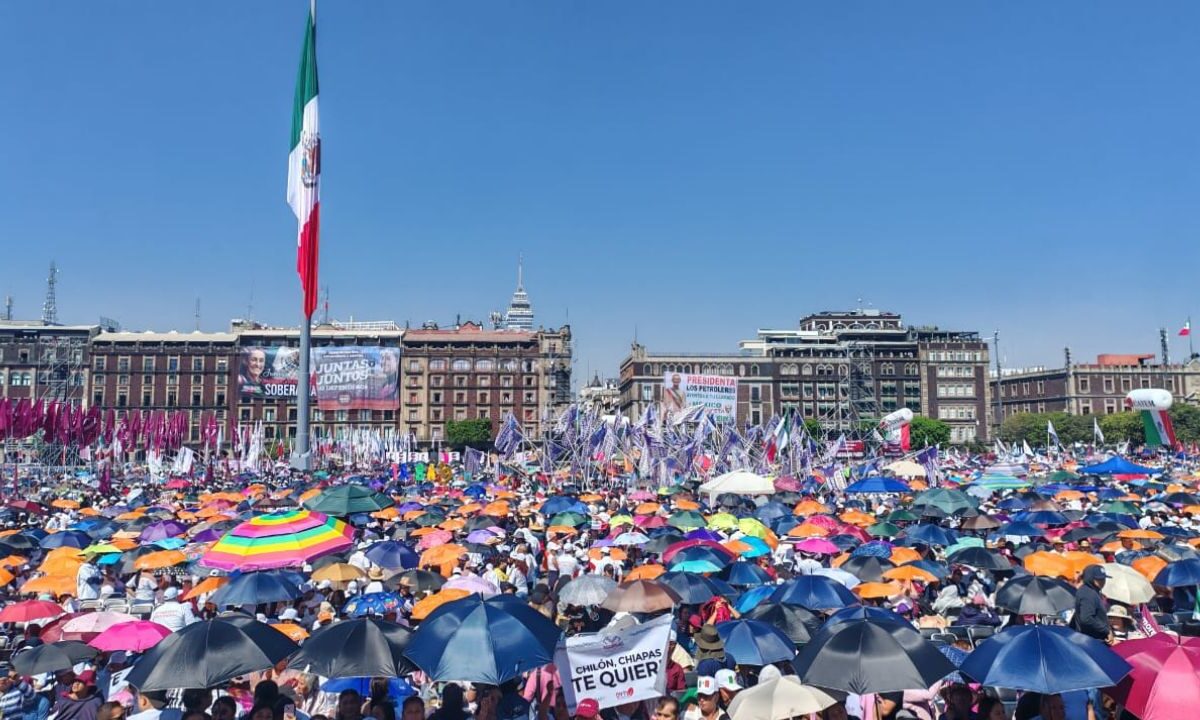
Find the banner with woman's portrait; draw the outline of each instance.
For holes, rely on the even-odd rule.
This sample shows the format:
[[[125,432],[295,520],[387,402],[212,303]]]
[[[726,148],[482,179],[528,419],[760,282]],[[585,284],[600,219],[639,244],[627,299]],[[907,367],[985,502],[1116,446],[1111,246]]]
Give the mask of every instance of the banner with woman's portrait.
[[[312,348],[310,366],[313,394],[317,407],[322,410],[354,409],[395,410],[399,405],[399,383],[400,349],[393,347],[362,346]],[[292,347],[248,347],[242,349],[238,375],[238,389],[242,399],[284,399],[295,401],[298,387],[299,349]]]

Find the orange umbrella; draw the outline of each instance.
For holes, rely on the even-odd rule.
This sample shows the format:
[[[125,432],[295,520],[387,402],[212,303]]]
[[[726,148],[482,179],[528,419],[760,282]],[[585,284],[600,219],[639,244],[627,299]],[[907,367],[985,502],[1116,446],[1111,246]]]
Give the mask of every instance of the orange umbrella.
[[[891,580],[904,580],[908,581],[919,580],[923,582],[930,583],[937,582],[937,577],[931,573],[925,570],[915,566],[902,566],[887,570],[881,575],[885,578]]]
[[[831,559],[831,567],[838,568],[848,560],[850,556],[849,553],[841,553]]]
[[[383,520],[396,520],[400,515],[399,511],[393,506],[391,506],[375,512],[371,514],[372,517]]]
[[[914,549],[909,547],[897,546],[892,549],[889,560],[898,565],[916,561],[921,559],[920,554]]]
[[[1085,498],[1085,493],[1077,490],[1064,490],[1057,493],[1054,497],[1055,500],[1064,501],[1079,500]]]
[[[1069,562],[1075,575],[1081,574],[1084,568],[1090,565],[1098,565],[1104,563],[1104,559],[1100,556],[1085,552],[1079,551],[1069,551],[1063,553],[1063,557]]]
[[[1158,532],[1147,529],[1129,529],[1118,532],[1117,537],[1122,538],[1153,540],[1162,540],[1165,536]]]
[[[411,510],[406,512],[401,516],[403,520],[407,522],[417,519],[425,514],[425,510]]]
[[[1188,514],[1195,515],[1200,514],[1200,504],[1195,505],[1190,505],[1183,508],[1184,512]]]
[[[433,547],[424,551],[420,557],[419,562],[419,567],[427,567],[437,565],[443,565],[455,563],[462,555],[466,554],[466,549],[459,545],[455,544],[446,544]]]
[[[512,491],[507,490],[503,490],[495,494],[495,499],[500,500],[510,500],[516,498],[516,494]]]
[[[7,568],[13,568],[18,567],[26,563],[27,559],[21,556],[13,554],[0,559],[0,567]]]
[[[86,516],[90,516],[92,517],[101,515],[100,511],[94,508],[90,507],[80,509],[80,514]]]
[[[679,510],[685,510],[698,511],[700,507],[699,503],[690,500],[682,499],[676,499],[674,503],[675,508]]]
[[[579,496],[581,502],[588,503],[592,503],[601,501],[603,499],[602,496],[592,493],[586,493]]]
[[[666,572],[665,568],[661,565],[657,564],[644,564],[636,567],[624,576],[625,581],[640,580],[653,580]]]
[[[793,514],[797,516],[803,516],[827,513],[831,510],[827,506],[815,500],[810,499],[799,502],[793,509]]]
[[[108,544],[121,550],[130,550],[138,546],[137,542],[129,538],[119,538],[115,537],[109,540]]]
[[[640,504],[635,508],[634,513],[638,515],[650,515],[656,513],[661,507],[658,503],[652,502],[645,502]]]
[[[1026,556],[1023,562],[1025,568],[1033,574],[1054,577],[1072,578],[1075,573],[1070,561],[1060,555],[1043,551],[1039,551]]]
[[[1099,547],[1101,552],[1109,552],[1114,553],[1126,550],[1120,540],[1113,540]],[[1131,543],[1131,549],[1135,550],[1139,550],[1143,549],[1143,545],[1139,542],[1135,541]]]
[[[497,501],[488,504],[481,510],[481,514],[493,517],[507,517],[510,513],[510,508],[509,503],[502,501]]]
[[[136,510],[122,513],[116,517],[116,521],[131,521],[142,517],[145,515],[144,511]]]
[[[55,595],[65,595],[76,596],[76,581],[74,576],[56,575],[45,575],[25,582],[20,588],[20,593],[51,593]]]
[[[15,529],[11,529],[0,531],[0,537],[5,537],[9,536],[14,535],[20,532],[20,530],[13,528]]]
[[[74,580],[79,568],[84,562],[81,557],[62,556],[48,558],[37,569],[47,575],[66,576]]]
[[[865,527],[877,523],[877,518],[873,516],[857,510],[852,510],[841,514],[840,519],[844,522],[853,525]]]
[[[181,552],[177,550],[165,550],[147,554],[137,558],[134,564],[134,568],[138,570],[148,570],[165,568],[186,563],[188,558]]]
[[[578,530],[569,526],[555,525],[549,527],[547,531],[549,533],[554,533],[566,535],[578,535]]]
[[[865,599],[878,598],[885,598],[897,595],[902,592],[901,586],[897,583],[867,582],[855,586],[852,591],[860,597]]]
[[[445,521],[438,526],[441,528],[450,531],[455,531],[464,528],[466,524],[466,521],[460,518],[453,518]]]
[[[73,500],[62,498],[54,500],[50,503],[52,507],[60,509],[80,509],[80,503]]]
[[[467,503],[456,510],[456,513],[460,515],[465,516],[481,511],[483,509],[483,505],[478,503]]]
[[[419,620],[426,618],[432,612],[443,605],[470,595],[470,591],[462,588],[446,588],[422,599],[415,603],[411,615],[412,619]]]
[[[627,553],[622,548],[616,547],[612,547],[608,549],[610,555],[614,560],[623,561],[627,559]],[[589,558],[593,560],[599,560],[603,555],[601,548],[593,548],[588,551]]]
[[[1138,558],[1131,563],[1131,567],[1152,583],[1158,574],[1169,563],[1164,559],[1154,555],[1151,555]]]
[[[791,537],[824,537],[829,534],[829,530],[822,526],[815,524],[806,522],[796,526],[788,530],[787,535]]]
[[[764,534],[759,538],[767,544],[769,548],[773,551],[779,546],[779,539],[777,535],[768,528],[764,528]]]
[[[15,579],[15,575],[7,569],[0,568],[0,585],[7,585]]]
[[[291,622],[278,623],[270,625],[287,636],[294,642],[299,643],[308,638],[310,634],[304,628]]]
[[[738,555],[751,550],[751,546],[737,539],[733,539],[722,542],[721,545]]]
[[[333,563],[313,572],[312,579],[319,582],[326,580],[333,582],[347,582],[364,578],[367,574],[360,568],[354,565],[347,563]]]
[[[211,576],[206,578],[182,596],[184,600],[190,600],[215,591],[229,582],[229,578],[225,576]]]

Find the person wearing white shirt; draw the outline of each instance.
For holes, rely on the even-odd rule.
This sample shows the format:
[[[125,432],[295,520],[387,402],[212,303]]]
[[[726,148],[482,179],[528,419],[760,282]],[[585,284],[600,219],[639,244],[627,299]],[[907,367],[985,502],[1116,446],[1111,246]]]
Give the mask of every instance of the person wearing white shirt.
[[[154,609],[150,616],[150,621],[164,626],[173,632],[181,630],[186,626],[197,621],[190,604],[179,602],[179,588],[171,586],[164,591],[164,601]]]

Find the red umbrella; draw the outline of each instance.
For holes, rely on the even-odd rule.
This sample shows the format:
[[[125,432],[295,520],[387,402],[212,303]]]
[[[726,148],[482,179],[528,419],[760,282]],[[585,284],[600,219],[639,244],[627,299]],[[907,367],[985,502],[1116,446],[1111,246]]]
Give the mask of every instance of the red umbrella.
[[[63,608],[59,605],[50,601],[36,600],[29,600],[12,604],[0,610],[0,622],[28,622],[41,619],[55,617],[64,614]]]
[[[657,515],[653,516],[647,516],[644,515],[635,517],[634,521],[636,526],[642,529],[657,529],[666,527],[666,518]]]
[[[8,506],[28,513],[42,515],[46,514],[46,508],[39,504],[28,500],[20,499],[9,501]]]
[[[1134,670],[1110,693],[1132,713],[1143,720],[1162,720],[1191,716],[1200,705],[1200,637],[1180,637],[1165,633],[1159,633],[1143,639],[1130,640],[1116,644],[1111,648],[1132,666]]]
[[[75,640],[85,642],[96,634],[77,633],[66,631],[63,626],[71,620],[86,614],[82,612],[61,615],[43,626],[38,638],[47,643],[51,643],[66,640]]]
[[[180,490],[189,488],[191,484],[187,479],[177,478],[169,481],[165,484],[166,489],[176,490]]]

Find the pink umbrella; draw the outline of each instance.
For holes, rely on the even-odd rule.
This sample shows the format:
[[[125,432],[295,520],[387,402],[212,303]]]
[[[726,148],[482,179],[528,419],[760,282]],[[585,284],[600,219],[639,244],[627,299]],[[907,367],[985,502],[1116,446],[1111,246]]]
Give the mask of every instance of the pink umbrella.
[[[795,549],[798,551],[822,555],[835,555],[841,552],[839,547],[832,542],[824,538],[814,537],[809,537],[795,544]]]
[[[656,529],[666,527],[666,518],[656,515],[654,516],[638,516],[634,518],[635,525],[640,528],[645,529]]]
[[[99,611],[85,613],[64,623],[61,629],[66,633],[101,633],[113,626],[137,620],[134,616],[123,613],[106,611]]]
[[[656,497],[653,493],[647,490],[637,490],[630,494],[630,499],[640,502],[650,501],[655,499]]]
[[[172,632],[169,629],[159,624],[150,621],[134,620],[134,621],[113,625],[91,640],[88,644],[104,652],[123,651],[142,652],[154,646]]]
[[[793,477],[782,477],[775,479],[774,484],[775,490],[779,492],[785,492],[789,491],[794,492],[799,492],[802,486],[800,481]]]
[[[1200,638],[1175,636],[1165,633],[1159,633],[1143,639],[1130,640],[1116,644],[1111,648],[1134,668],[1111,694],[1132,713],[1143,720],[1162,720],[1192,716],[1200,704]]]
[[[471,575],[460,575],[446,582],[442,589],[461,589],[473,593],[477,593],[485,597],[490,597],[500,594],[499,588],[489,581],[479,576]]]
[[[806,522],[815,525],[831,530],[837,530],[841,524],[837,519],[828,515],[818,514],[807,518]]]
[[[435,546],[442,545],[448,543],[453,537],[451,532],[443,530],[439,530],[425,535],[421,537],[417,545],[417,550],[425,550]]]

